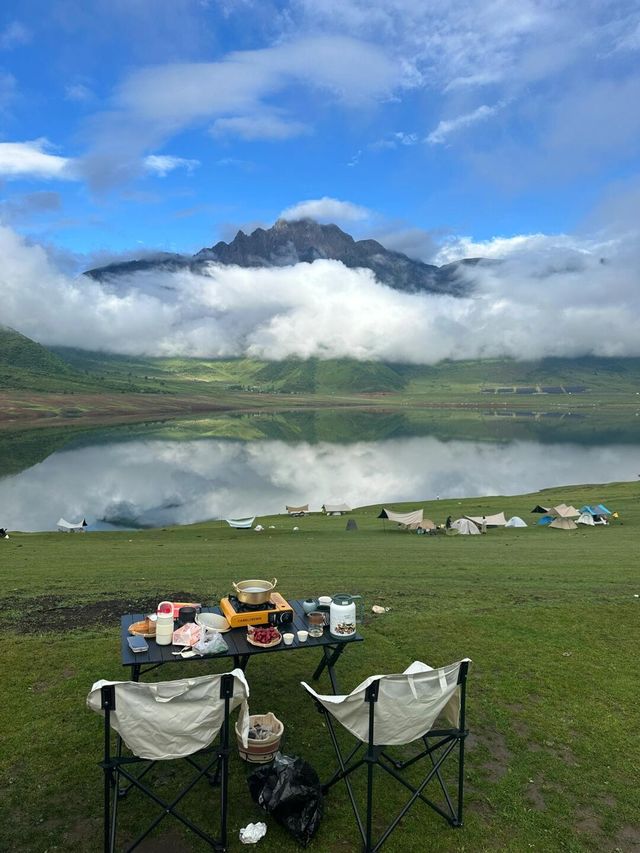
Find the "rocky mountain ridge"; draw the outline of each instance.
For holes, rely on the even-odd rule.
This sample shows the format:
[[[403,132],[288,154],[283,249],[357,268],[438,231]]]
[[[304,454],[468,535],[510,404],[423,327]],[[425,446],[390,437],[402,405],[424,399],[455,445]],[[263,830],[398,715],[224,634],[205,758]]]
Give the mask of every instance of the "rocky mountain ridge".
[[[222,241],[191,256],[165,253],[146,258],[111,264],[84,273],[96,280],[103,281],[142,271],[173,271],[188,269],[196,273],[201,272],[211,262],[226,265],[235,265],[246,268],[267,268],[291,266],[300,263],[312,263],[321,259],[338,260],[348,267],[371,269],[379,281],[397,290],[408,292],[425,292],[464,296],[470,291],[470,286],[464,275],[464,268],[485,262],[478,258],[467,259],[439,267],[413,259],[402,253],[389,250],[373,239],[357,240],[335,225],[323,225],[309,219],[295,221],[279,220],[269,229],[257,228],[248,236],[241,229],[230,243]]]

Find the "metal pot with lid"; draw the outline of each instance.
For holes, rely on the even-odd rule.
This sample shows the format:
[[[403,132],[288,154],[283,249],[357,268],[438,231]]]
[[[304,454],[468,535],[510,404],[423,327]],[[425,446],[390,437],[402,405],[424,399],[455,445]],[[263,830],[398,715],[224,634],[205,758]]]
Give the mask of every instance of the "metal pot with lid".
[[[277,584],[277,579],[273,578],[272,583],[266,580],[256,579],[241,581],[237,583],[233,582],[232,585],[240,602],[251,605],[258,605],[267,603]]]

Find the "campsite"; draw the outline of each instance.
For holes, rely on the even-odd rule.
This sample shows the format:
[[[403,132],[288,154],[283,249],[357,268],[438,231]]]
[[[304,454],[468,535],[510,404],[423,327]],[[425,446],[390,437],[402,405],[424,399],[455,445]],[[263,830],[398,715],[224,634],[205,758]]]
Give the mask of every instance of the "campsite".
[[[635,681],[622,657],[640,642],[636,536],[640,520],[637,483],[612,483],[605,486],[573,486],[530,495],[393,504],[398,512],[423,507],[424,515],[442,524],[447,516],[518,515],[530,524],[525,528],[490,528],[484,536],[421,536],[379,519],[380,505],[354,509],[350,516],[326,516],[317,511],[291,519],[285,512],[256,519],[265,530],[233,529],[223,521],[174,528],[67,535],[59,533],[12,534],[1,546],[3,665],[13,678],[0,706],[0,721],[7,745],[0,758],[4,799],[13,819],[0,825],[0,848],[25,851],[93,849],[101,828],[101,723],[83,704],[90,687],[99,678],[123,678],[118,647],[119,615],[153,607],[162,599],[216,601],[251,565],[279,578],[279,588],[298,598],[343,590],[364,595],[366,615],[360,630],[365,640],[340,663],[340,679],[348,690],[371,673],[398,671],[417,659],[439,667],[466,656],[473,660],[468,682],[468,742],[464,827],[455,830],[427,809],[414,809],[384,847],[390,851],[423,850],[425,837],[440,851],[553,849],[573,851],[635,850],[638,843],[636,776],[640,756],[637,740],[627,736],[635,726]],[[259,659],[250,667],[251,709],[274,712],[285,723],[285,751],[308,758],[323,777],[334,767],[325,732],[298,683],[309,675],[300,654],[280,658],[276,668]],[[601,502],[619,512],[619,523],[555,533],[532,522],[534,505],[594,505]],[[311,850],[355,850],[357,834],[347,799],[338,789],[326,800],[326,812]],[[238,828],[263,817],[247,794],[244,769],[236,754],[231,758],[230,850],[244,849],[237,840]],[[287,852],[300,849],[281,827],[270,821],[264,845]],[[163,831],[175,848],[196,852],[199,843],[168,822]],[[124,831],[133,830],[140,806],[131,801],[121,815]],[[199,676],[202,664],[186,662],[185,671]],[[357,520],[357,530],[345,530],[349,518]],[[374,604],[386,609],[380,616],[370,612]],[[28,740],[29,760],[21,758]]]

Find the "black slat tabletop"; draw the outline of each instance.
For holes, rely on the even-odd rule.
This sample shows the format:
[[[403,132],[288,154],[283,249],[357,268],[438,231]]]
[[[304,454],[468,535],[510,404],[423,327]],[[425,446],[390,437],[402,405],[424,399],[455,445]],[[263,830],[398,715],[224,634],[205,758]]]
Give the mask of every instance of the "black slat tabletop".
[[[186,660],[192,661],[244,657],[275,653],[286,653],[300,650],[345,645],[364,640],[359,633],[349,637],[339,638],[331,637],[327,625],[321,638],[308,637],[307,642],[300,642],[297,637],[297,630],[308,630],[308,621],[300,600],[289,601],[294,613],[293,624],[289,626],[280,626],[279,630],[283,633],[290,627],[295,636],[292,644],[288,646],[282,642],[278,645],[270,648],[259,648],[248,643],[246,639],[247,633],[246,626],[230,630],[222,635],[228,647],[228,651],[214,655],[198,656],[187,659],[171,654],[179,648],[171,645],[161,646],[152,639],[146,639],[149,647],[147,652],[132,653],[126,638],[130,636],[128,629],[130,625],[145,618],[145,614],[127,614],[121,617],[121,657],[123,666],[141,667],[152,666],[168,663],[182,663]],[[204,607],[201,612],[221,613],[219,607]]]

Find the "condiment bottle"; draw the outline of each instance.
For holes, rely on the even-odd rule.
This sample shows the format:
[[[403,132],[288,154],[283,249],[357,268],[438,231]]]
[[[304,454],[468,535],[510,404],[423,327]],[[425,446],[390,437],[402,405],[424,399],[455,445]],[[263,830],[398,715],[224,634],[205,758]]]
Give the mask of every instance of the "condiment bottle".
[[[156,643],[159,645],[170,645],[172,642],[174,627],[173,610],[173,606],[171,602],[161,602],[158,606],[157,612],[156,629]]]

